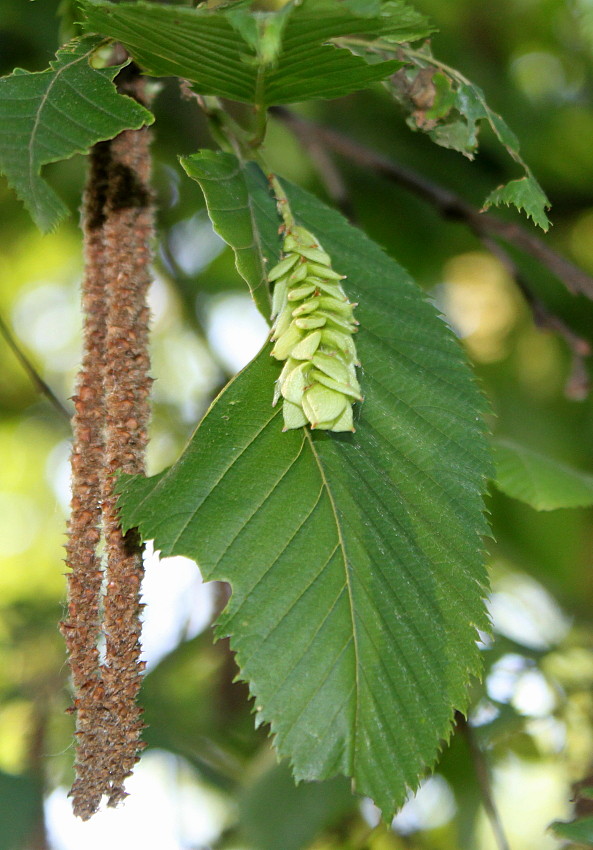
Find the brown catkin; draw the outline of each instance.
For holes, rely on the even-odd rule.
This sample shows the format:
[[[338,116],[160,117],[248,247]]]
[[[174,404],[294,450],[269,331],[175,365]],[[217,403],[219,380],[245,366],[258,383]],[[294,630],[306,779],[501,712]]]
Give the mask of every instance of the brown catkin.
[[[149,394],[152,381],[149,376],[147,291],[151,280],[150,271],[154,216],[150,186],[150,132],[145,129],[122,132],[112,143],[104,235],[108,305],[106,351],[108,364],[105,377],[106,397],[106,473],[103,484],[103,520],[107,560],[103,626],[106,642],[105,662],[102,667],[109,727],[109,745],[104,755],[109,775],[108,804],[113,806],[125,797],[124,781],[131,773],[141,747],[140,735],[143,727],[141,711],[136,701],[141,682],[140,641],[140,588],[143,575],[142,552],[139,540],[134,533],[122,535],[113,491],[116,471],[133,474],[143,473],[149,411]],[[135,76],[122,90],[145,103],[145,81]]]
[[[141,747],[142,716],[136,701],[141,682],[140,641],[140,587],[143,575],[141,545],[135,534],[121,535],[114,492],[115,472],[143,473],[149,409],[148,307],[146,302],[150,276],[153,211],[150,178],[149,130],[144,129],[125,131],[111,141],[94,146],[83,208],[86,270],[83,286],[84,351],[75,404],[72,474],[73,496],[66,557],[70,572],[68,617],[61,625],[69,651],[75,697],[77,754],[75,779],[71,793],[74,813],[86,821],[98,808],[103,794],[113,806],[125,797],[124,781],[131,773]],[[145,83],[131,65],[118,78],[118,90],[146,104]],[[97,552],[102,530],[105,542],[105,571]],[[105,638],[105,659],[100,663],[98,645],[100,637]],[[105,582],[105,593],[101,600],[101,583]]]
[[[60,625],[69,652],[75,698],[77,751],[76,778],[72,791],[74,809],[83,818],[89,817],[98,807],[103,791],[94,779],[94,767],[102,742],[97,736],[97,717],[102,691],[97,642],[101,631],[100,611],[102,572],[97,547],[100,537],[102,480],[104,476],[105,451],[104,438],[104,375],[107,309],[104,290],[104,211],[110,162],[110,142],[96,144],[90,153],[88,178],[83,203],[85,254],[85,272],[82,288],[84,354],[74,401],[72,467],[72,500],[66,549],[66,562],[71,571],[68,576],[68,618]]]

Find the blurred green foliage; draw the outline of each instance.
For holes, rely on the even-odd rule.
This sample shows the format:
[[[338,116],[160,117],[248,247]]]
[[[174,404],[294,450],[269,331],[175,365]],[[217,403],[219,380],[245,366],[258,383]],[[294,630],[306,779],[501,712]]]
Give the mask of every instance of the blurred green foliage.
[[[493,638],[484,638],[485,683],[473,685],[473,729],[493,772],[495,794],[512,850],[544,850],[562,845],[546,827],[551,820],[571,820],[571,784],[593,773],[592,512],[582,508],[541,513],[496,491],[490,499],[494,540],[489,542],[493,584]],[[199,787],[216,791],[220,814],[209,844],[235,850],[389,850],[406,847],[436,850],[490,850],[493,846],[465,737],[457,733],[445,747],[436,778],[390,829],[376,827],[376,813],[345,795],[342,783],[294,788],[271,754],[264,730],[255,730],[244,686],[231,683],[236,671],[223,643],[214,646],[207,631],[169,651],[147,674],[144,696],[150,749],[173,753]],[[57,627],[64,607],[63,547],[68,494],[68,423],[37,393],[6,343],[0,341],[0,848],[42,847],[42,797],[72,781],[72,720],[65,712],[70,700],[64,649]],[[590,398],[572,402],[564,394],[571,358],[560,337],[537,329],[512,280],[462,223],[444,220],[424,202],[347,162],[337,159],[357,222],[407,268],[458,328],[494,410],[491,426],[499,434],[588,473],[593,473],[593,407]],[[478,84],[518,136],[524,156],[553,203],[547,242],[593,275],[593,44],[589,6],[582,0],[503,0],[494,6],[467,0],[417,0],[416,7],[436,21],[433,52]],[[234,368],[212,330],[230,295],[244,290],[228,251],[223,251],[205,220],[199,187],[184,176],[176,157],[213,145],[198,110],[167,80],[155,103],[154,180],[159,205],[159,236],[153,304],[155,400],[149,467],[154,472],[174,460],[206,406]],[[65,404],[73,391],[79,350],[78,286],[82,263],[78,218],[85,163],[77,158],[48,168],[46,174],[74,214],[54,235],[42,237],[0,178],[0,312],[47,383]],[[411,131],[385,91],[379,88],[338,101],[304,105],[299,111],[349,134],[479,204],[491,187],[520,175],[486,130],[481,130],[481,151],[473,163]],[[0,0],[0,72],[20,66],[32,71],[45,69],[61,40],[58,0]],[[547,306],[581,336],[592,338],[593,304],[567,293],[562,284],[533,260],[513,254],[521,270]],[[325,198],[315,167],[282,124],[272,121],[266,152],[272,168]],[[52,825],[50,838],[56,850],[69,846]],[[92,846],[93,820],[85,828],[85,846]],[[505,209],[496,214],[513,221],[520,217]],[[178,798],[188,774],[180,769]]]

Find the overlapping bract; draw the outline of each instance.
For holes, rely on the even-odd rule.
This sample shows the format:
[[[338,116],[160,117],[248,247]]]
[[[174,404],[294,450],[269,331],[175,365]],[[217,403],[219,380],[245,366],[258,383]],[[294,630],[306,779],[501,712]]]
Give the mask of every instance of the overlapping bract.
[[[286,234],[283,246],[283,257],[267,276],[274,285],[272,315],[275,319],[272,338],[276,341],[271,355],[286,362],[277,381],[273,404],[283,397],[284,430],[302,427],[309,423],[311,428],[338,431],[354,431],[352,404],[363,399],[356,376],[357,355],[352,335],[358,326],[353,313],[354,304],[349,302],[340,284],[343,277],[331,268],[331,258],[321,247],[313,234],[301,227],[293,226]]]

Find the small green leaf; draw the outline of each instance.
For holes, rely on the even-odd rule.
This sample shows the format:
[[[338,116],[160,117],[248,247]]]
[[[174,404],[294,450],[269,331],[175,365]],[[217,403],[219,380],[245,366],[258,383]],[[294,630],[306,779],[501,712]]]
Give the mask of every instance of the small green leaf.
[[[280,239],[277,233],[265,246],[261,244],[261,234],[255,223],[254,199],[248,194],[243,168],[237,158],[229,154],[205,150],[197,154],[181,158],[181,163],[188,175],[199,183],[204,193],[210,217],[216,231],[234,250],[237,269],[248,285],[253,299],[263,316],[270,320],[271,298],[267,282],[266,271],[267,258],[271,258],[274,264],[280,253]]]
[[[10,76],[0,79],[0,168],[41,229],[47,231],[54,227],[69,210],[41,175],[43,165],[66,159],[78,153],[86,153],[95,142],[112,138],[125,129],[136,129],[155,120],[151,113],[131,98],[118,94],[112,81],[122,66],[97,69],[91,67],[90,60],[102,40],[94,36],[86,36],[62,47],[46,71],[31,73],[18,68]]]
[[[563,508],[585,507],[593,504],[593,475],[586,474],[509,440],[497,439],[494,443],[494,450],[497,473],[495,481],[497,487],[508,496],[524,502],[539,511]]]
[[[356,16],[335,0],[306,0],[263,18],[257,12],[251,25],[244,9],[212,11],[207,9],[142,2],[113,4],[104,0],[81,0],[88,28],[119,40],[143,69],[155,76],[180,76],[193,82],[195,90],[201,94],[221,96],[238,101],[266,106],[320,98],[335,98],[366,88],[369,84],[386,78],[402,65],[399,61],[370,62],[330,43],[333,38],[349,33],[373,34],[389,28],[390,18]]]
[[[358,304],[359,332],[357,337],[364,402],[357,411],[356,434],[319,433],[305,428],[283,432],[280,410],[272,407],[273,385],[280,371],[267,345],[254,361],[230,383],[210,409],[178,463],[154,478],[123,477],[118,484],[124,527],[136,527],[165,554],[184,554],[196,560],[205,578],[229,580],[234,593],[219,622],[219,635],[229,635],[242,675],[249,683],[259,722],[270,722],[279,753],[290,758],[296,779],[326,779],[340,773],[353,778],[357,792],[373,798],[388,820],[436,757],[451,728],[454,708],[466,708],[468,679],[481,668],[475,628],[488,628],[484,604],[487,583],[480,536],[486,532],[481,496],[490,461],[481,414],[483,403],[456,341],[422,293],[383,251],[336,213],[300,189],[283,184],[298,224],[323,237],[323,247],[347,277],[343,287]],[[276,207],[263,174],[253,164],[244,171],[263,246],[277,239]]]
[[[554,821],[548,828],[555,833],[558,837],[569,840],[585,847],[593,847],[593,817],[590,816],[581,818],[571,822]]]
[[[545,211],[549,208],[550,204],[545,194],[533,176],[529,174],[521,178],[511,181],[493,191],[487,198],[484,204],[484,209],[488,209],[492,205],[514,205],[517,209],[522,210],[538,225],[545,231],[549,229],[550,223]]]

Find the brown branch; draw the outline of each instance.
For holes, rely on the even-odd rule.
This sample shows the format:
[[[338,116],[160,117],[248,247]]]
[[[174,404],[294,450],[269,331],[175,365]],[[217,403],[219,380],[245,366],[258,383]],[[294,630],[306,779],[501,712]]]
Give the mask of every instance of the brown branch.
[[[283,107],[274,107],[269,111],[277,117],[300,137],[306,134],[342,156],[366,169],[370,169],[403,187],[430,203],[445,218],[466,222],[478,235],[503,239],[533,257],[546,267],[574,294],[582,294],[593,300],[593,278],[549,247],[544,241],[518,224],[506,222],[489,213],[482,212],[455,193],[428,179],[412,169],[404,167],[392,160],[336,131],[303,118]]]
[[[0,334],[3,338],[18,360],[29,377],[34,386],[40,394],[44,395],[61,416],[70,422],[71,415],[49,386],[43,379],[24,352],[18,343],[15,337],[0,314]]]
[[[592,350],[589,342],[575,333],[562,319],[550,311],[544,303],[534,292],[526,278],[504,248],[492,239],[482,235],[481,240],[484,245],[502,264],[513,279],[526,301],[532,313],[535,324],[540,328],[551,330],[559,334],[565,341],[572,355],[572,364],[571,373],[565,387],[565,393],[568,398],[575,400],[581,400],[587,397],[590,388],[588,374],[585,363],[585,359],[592,355]]]
[[[487,761],[477,741],[472,727],[461,713],[456,712],[456,725],[465,737],[479,788],[485,812],[490,822],[498,850],[511,850],[508,842],[496,806],[491,786],[489,771]]]

